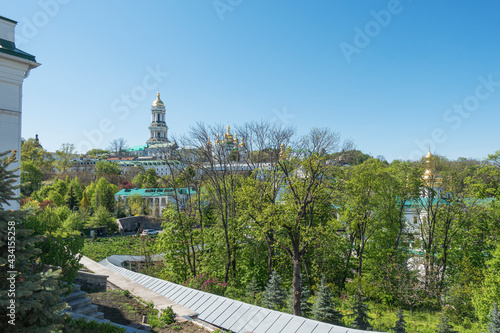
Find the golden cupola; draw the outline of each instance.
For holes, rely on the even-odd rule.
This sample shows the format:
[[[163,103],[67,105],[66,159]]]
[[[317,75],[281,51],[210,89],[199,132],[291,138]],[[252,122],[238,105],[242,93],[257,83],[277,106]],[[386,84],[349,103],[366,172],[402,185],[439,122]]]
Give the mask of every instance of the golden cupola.
[[[227,132],[224,136],[224,139],[228,142],[233,141],[233,137],[231,133],[230,132],[230,127],[228,124],[227,128]]]
[[[160,98],[160,94],[161,93],[157,92],[157,97],[155,101],[153,102],[152,106],[164,106],[164,104]]]
[[[431,154],[430,149],[425,157],[426,168],[423,176],[423,180],[424,180],[427,186],[436,186],[441,184],[442,180],[440,176],[436,174],[433,165],[434,156]]]
[[[284,143],[283,142],[280,146],[280,151],[279,155],[280,159],[283,159],[285,156],[286,148]]]
[[[218,133],[216,136],[216,139],[215,144],[219,144],[220,142],[220,138]]]
[[[244,137],[241,138],[241,144],[240,142],[239,147],[244,147],[245,146],[244,141]]]
[[[235,145],[238,145],[239,141],[237,137],[237,133],[235,133],[234,141],[233,141]]]

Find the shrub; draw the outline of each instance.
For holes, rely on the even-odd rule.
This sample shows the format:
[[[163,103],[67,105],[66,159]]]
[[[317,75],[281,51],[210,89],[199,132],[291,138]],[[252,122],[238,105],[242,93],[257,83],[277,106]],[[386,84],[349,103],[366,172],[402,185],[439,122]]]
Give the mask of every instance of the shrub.
[[[211,278],[210,276],[203,274],[199,275],[187,280],[184,285],[191,288],[222,296],[224,296],[225,292],[227,289],[227,283],[223,283],[223,282],[216,278]]]

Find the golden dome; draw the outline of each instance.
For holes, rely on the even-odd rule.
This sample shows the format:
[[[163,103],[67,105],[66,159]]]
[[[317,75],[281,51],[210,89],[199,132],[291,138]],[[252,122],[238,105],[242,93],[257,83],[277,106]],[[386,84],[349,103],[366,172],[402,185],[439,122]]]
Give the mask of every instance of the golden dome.
[[[234,144],[238,145],[239,141],[237,137],[237,133],[235,133],[234,142]]]
[[[153,102],[152,106],[164,106],[164,105],[161,99],[160,98],[160,94],[161,93],[157,92],[157,97],[155,101]]]
[[[441,177],[435,173],[435,172],[432,165],[432,161],[434,156],[431,154],[430,149],[425,157],[426,161],[426,169],[423,176],[424,181],[429,185],[432,183],[436,185],[439,185],[442,181]]]
[[[240,142],[239,147],[244,147],[245,143],[244,145],[244,137],[241,138],[241,144]]]
[[[230,132],[230,127],[228,124],[227,128],[227,132],[224,136],[227,141],[232,141],[233,139],[233,137]]]
[[[219,144],[220,143],[219,134],[217,134],[217,138],[216,139],[215,144]]]
[[[207,145],[208,146],[212,146],[212,144],[210,140],[210,138],[208,138]]]

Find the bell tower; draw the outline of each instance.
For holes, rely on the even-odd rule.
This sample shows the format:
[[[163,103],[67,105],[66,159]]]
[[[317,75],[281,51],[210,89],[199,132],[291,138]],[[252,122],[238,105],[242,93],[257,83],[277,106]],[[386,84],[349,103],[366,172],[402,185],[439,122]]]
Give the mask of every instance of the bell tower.
[[[153,103],[151,107],[151,124],[149,127],[150,136],[147,142],[148,145],[169,142],[167,137],[168,127],[166,124],[166,113],[164,104],[160,98],[160,94],[158,91],[156,100]]]

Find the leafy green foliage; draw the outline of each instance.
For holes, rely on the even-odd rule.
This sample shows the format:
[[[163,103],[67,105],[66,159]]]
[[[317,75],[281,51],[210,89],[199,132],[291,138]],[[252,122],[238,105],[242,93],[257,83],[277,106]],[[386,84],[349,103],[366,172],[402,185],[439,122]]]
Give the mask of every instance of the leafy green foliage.
[[[56,150],[55,155],[56,153],[56,158],[54,162],[55,166],[61,174],[62,173],[68,172],[73,163],[73,159],[76,157],[76,153],[75,146],[72,144],[66,143],[62,144],[62,145],[59,150]]]
[[[63,331],[65,333],[84,333],[88,332],[103,333],[125,333],[127,328],[120,327],[115,325],[111,323],[99,323],[95,321],[87,321],[86,319],[82,318],[75,319],[71,317],[67,317],[65,321]]]
[[[52,155],[45,150],[41,145],[38,140],[33,138],[29,138],[28,140],[23,140],[21,147],[21,165],[25,162],[29,161],[33,163],[41,170],[43,175],[42,180],[48,179],[52,173],[53,165],[53,159]]]
[[[89,239],[85,239],[84,247],[81,251],[83,255],[88,257],[93,260],[98,262],[112,255],[137,255],[142,253],[143,251],[142,247],[143,243],[141,239],[142,236],[127,236],[121,237],[98,238],[94,241]],[[154,251],[155,242],[154,237],[147,237],[148,241],[146,244],[148,253],[153,253]]]
[[[159,177],[156,172],[155,169],[151,168],[140,173],[133,178],[132,183],[137,184],[135,185],[139,188],[156,188],[160,187],[159,182],[158,184]]]
[[[5,210],[4,205],[10,200],[14,200],[13,194],[14,182],[16,177],[13,170],[8,170],[9,165],[16,159],[14,153],[9,157],[5,157],[6,153],[0,153],[0,303],[0,330],[6,332],[15,330],[21,332],[48,332],[60,329],[62,325],[63,317],[58,313],[65,308],[60,299],[64,290],[59,285],[60,271],[44,271],[42,266],[34,264],[41,251],[36,247],[37,243],[43,240],[43,236],[33,235],[33,230],[28,229],[23,225],[25,213],[19,211]]]
[[[472,299],[477,317],[482,322],[486,322],[491,309],[494,302],[498,304],[500,301],[500,246],[498,246],[495,251],[492,259],[488,261],[488,267],[485,274],[484,280],[475,292]]]
[[[118,227],[116,221],[116,219],[107,211],[105,207],[101,206],[102,207],[99,207],[95,213],[91,218],[88,224],[89,227],[100,227],[104,226],[108,227],[108,233],[111,232],[116,231]]]
[[[167,307],[160,315],[159,317],[156,315],[157,311],[156,311],[151,315],[149,315],[149,324],[154,328],[162,328],[172,324],[175,323],[175,314],[171,307]]]
[[[95,166],[94,172],[95,172],[97,178],[104,178],[110,183],[117,185],[120,183],[121,169],[118,164],[110,161],[98,161]]]
[[[217,278],[213,278],[204,274],[199,275],[194,277],[187,280],[184,284],[186,286],[195,289],[222,296],[224,296],[225,292],[227,288],[227,283],[222,282]]]
[[[21,182],[22,186],[21,189],[21,193],[25,196],[30,196],[34,192],[40,189],[42,182],[43,173],[37,165],[31,160],[21,162]]]
[[[456,332],[453,328],[449,321],[448,317],[445,315],[443,315],[439,324],[436,329],[436,332],[439,333],[454,333]]]

